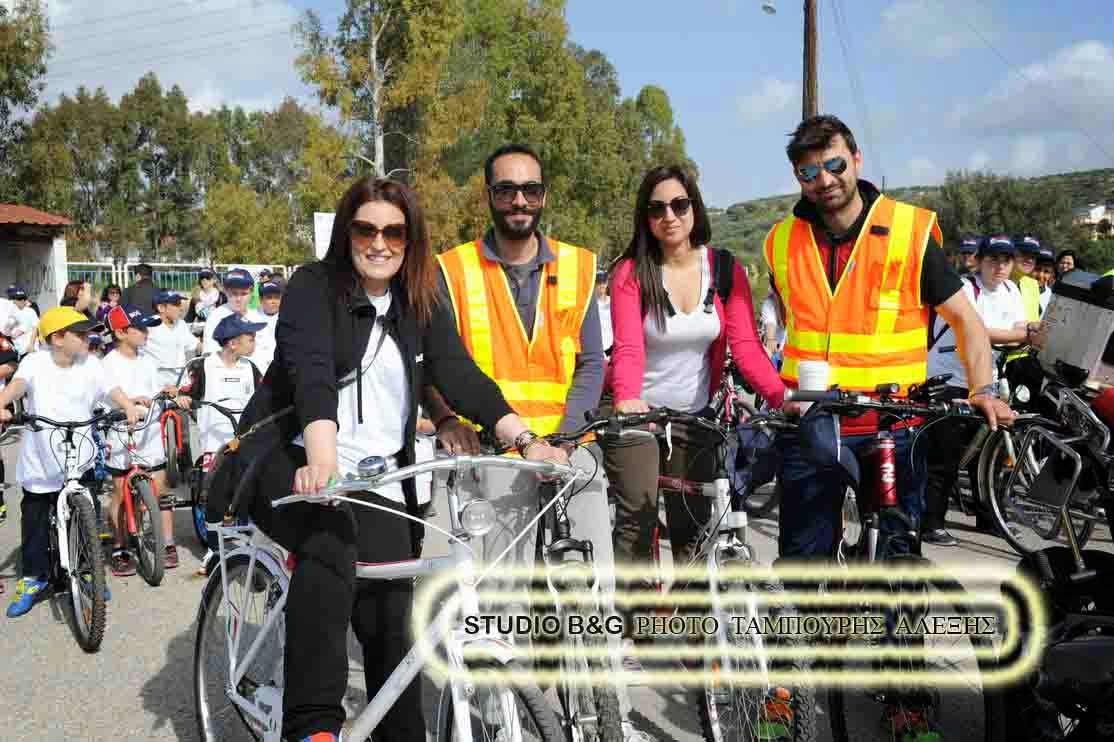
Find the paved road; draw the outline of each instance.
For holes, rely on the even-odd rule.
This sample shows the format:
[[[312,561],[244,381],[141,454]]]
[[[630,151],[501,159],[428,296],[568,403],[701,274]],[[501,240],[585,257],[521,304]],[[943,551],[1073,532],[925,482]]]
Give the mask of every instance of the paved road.
[[[138,576],[124,579],[108,577],[112,592],[106,637],[99,653],[87,655],[76,646],[65,619],[65,603],[43,602],[26,616],[15,620],[0,617],[0,652],[4,669],[0,674],[0,730],[6,740],[107,740],[196,741],[191,683],[195,614],[202,580],[192,576],[202,551],[192,535],[187,510],[179,510],[175,519],[183,564],[168,574],[160,588],[150,588]],[[689,693],[681,689],[633,689],[636,724],[659,740],[699,740],[699,723]],[[927,555],[943,564],[1012,564],[1017,560],[1004,542],[974,532],[966,518],[952,518],[952,530],[962,541],[960,548],[927,548]],[[11,488],[7,493],[10,517],[0,528],[0,574],[7,587],[4,604],[10,597],[18,569],[19,495]],[[752,534],[761,559],[768,561],[775,553],[776,524],[765,519],[753,523]],[[1091,541],[1095,547],[1111,550],[1110,535],[1103,527]],[[8,447],[3,452],[10,482],[15,472],[14,451]],[[428,695],[427,714],[433,714],[436,689],[426,680]],[[432,539],[428,551],[437,552],[444,546]],[[358,683],[361,673],[354,667],[353,681]],[[827,718],[820,724],[827,740]]]

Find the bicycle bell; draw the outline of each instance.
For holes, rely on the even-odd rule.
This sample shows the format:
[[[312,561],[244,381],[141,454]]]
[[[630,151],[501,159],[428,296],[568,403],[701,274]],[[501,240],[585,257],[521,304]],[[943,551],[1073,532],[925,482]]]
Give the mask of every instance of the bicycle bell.
[[[387,471],[388,465],[386,458],[381,456],[369,456],[358,462],[357,471],[361,478],[369,478],[381,475]]]

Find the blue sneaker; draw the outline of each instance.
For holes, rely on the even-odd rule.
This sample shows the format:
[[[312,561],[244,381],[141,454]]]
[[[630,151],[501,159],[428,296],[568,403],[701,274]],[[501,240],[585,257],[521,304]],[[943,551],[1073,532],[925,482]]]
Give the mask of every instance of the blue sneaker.
[[[14,599],[8,607],[6,613],[7,617],[12,618],[24,615],[30,611],[34,604],[44,597],[49,583],[29,578],[21,578],[17,583]]]

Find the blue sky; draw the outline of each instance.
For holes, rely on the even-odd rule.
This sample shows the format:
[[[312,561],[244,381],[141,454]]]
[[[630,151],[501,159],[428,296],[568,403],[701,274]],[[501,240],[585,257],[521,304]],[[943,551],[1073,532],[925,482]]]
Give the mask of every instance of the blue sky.
[[[820,0],[820,95],[822,111],[837,113],[856,131],[865,154],[867,177],[891,186],[939,183],[950,168],[983,168],[1019,176],[1114,166],[1114,10],[1109,0],[1038,1],[1034,0]],[[636,95],[643,84],[654,83],[668,91],[709,202],[722,207],[739,200],[797,190],[783,153],[786,136],[800,117],[801,0],[775,0],[777,15],[763,14],[760,0],[569,0],[567,13],[572,41],[604,51],[616,66],[625,95]],[[307,7],[316,7],[331,21],[344,0],[54,0],[50,4],[58,48],[48,78],[48,100],[80,83],[105,86],[114,97],[130,89],[145,70],[154,69],[165,84],[179,83],[199,110],[230,103],[252,108],[272,106],[286,95],[308,96],[290,65],[295,53],[285,29]],[[855,101],[833,11],[841,8],[853,65],[864,92],[866,111]],[[1005,55],[1012,69],[988,45]]]

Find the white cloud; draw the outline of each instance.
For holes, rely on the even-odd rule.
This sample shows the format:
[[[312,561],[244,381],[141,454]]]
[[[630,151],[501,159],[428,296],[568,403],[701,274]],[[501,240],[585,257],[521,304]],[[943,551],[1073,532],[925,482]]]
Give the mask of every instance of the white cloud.
[[[1034,174],[1042,172],[1048,160],[1047,144],[1044,138],[1036,135],[1024,135],[1015,139],[1010,148],[1010,161],[1012,171],[1023,174]]]
[[[776,78],[765,78],[754,91],[739,98],[737,104],[740,116],[745,123],[753,124],[761,122],[782,113],[795,104],[799,104],[800,96],[798,86]]]
[[[985,150],[978,150],[972,154],[968,162],[968,169],[975,171],[980,171],[985,170],[991,159],[990,155]]]
[[[1103,134],[1114,125],[1114,48],[1099,41],[1083,41],[1061,49],[1050,58],[1021,68],[1021,74],[1011,73],[983,98],[972,103],[958,105],[953,112],[953,121],[961,128],[974,133],[1032,133],[1075,130],[1080,126],[1093,133]]]
[[[914,185],[934,185],[943,180],[943,174],[939,166],[933,161],[923,157],[915,157],[910,160],[909,166],[911,179],[910,183]]]
[[[102,86],[114,100],[133,89],[140,77],[153,70],[165,90],[178,84],[190,100],[191,110],[210,110],[224,103],[252,108],[271,108],[286,96],[309,97],[292,64],[297,52],[290,28],[299,20],[299,12],[289,0],[198,0],[168,4],[159,0],[51,0],[49,8],[55,52],[48,65],[47,88],[43,101],[52,102],[63,92],[71,93],[81,84],[92,90]]]
[[[992,40],[995,36],[991,30],[996,25],[988,10],[977,3],[963,2],[963,11],[966,23],[960,23],[944,4],[933,0],[898,0],[882,12],[881,36],[891,44],[917,56],[936,58],[951,57],[967,49],[980,46],[983,42],[967,23],[976,28],[988,39]]]

